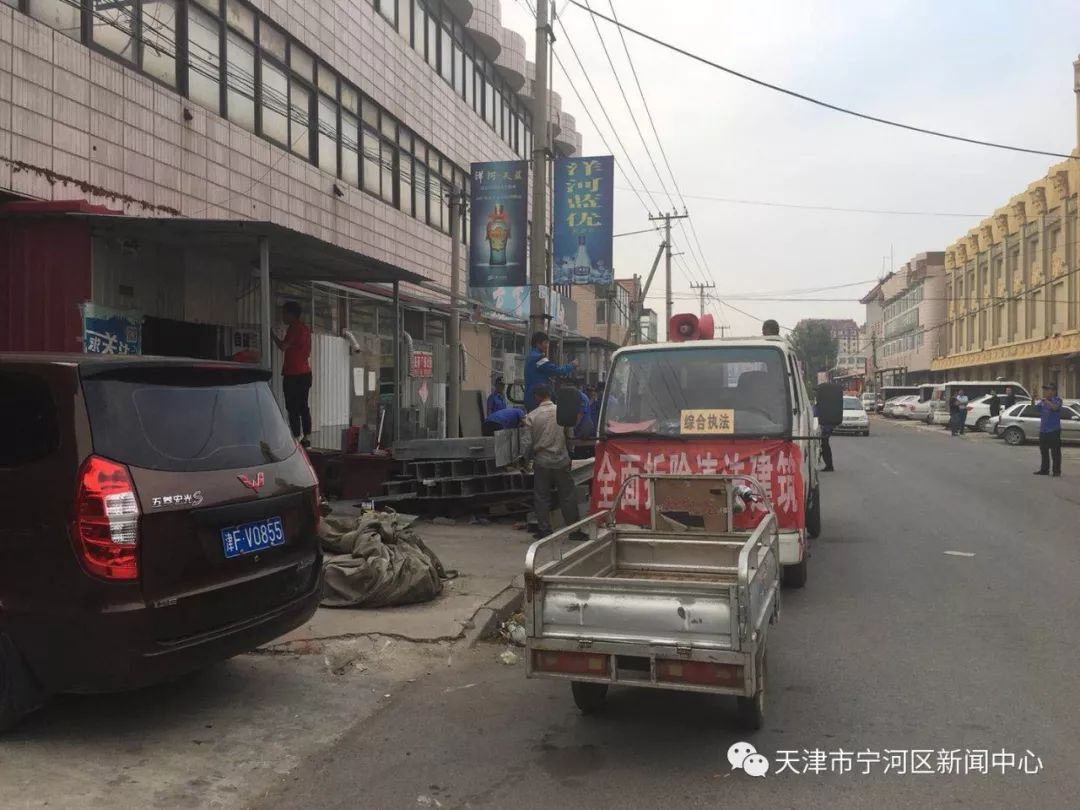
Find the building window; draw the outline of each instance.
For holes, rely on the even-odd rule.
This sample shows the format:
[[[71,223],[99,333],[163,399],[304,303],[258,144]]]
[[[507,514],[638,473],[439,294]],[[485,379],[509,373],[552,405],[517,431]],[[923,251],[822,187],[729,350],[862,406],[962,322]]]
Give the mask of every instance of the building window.
[[[177,13],[176,0],[143,0],[142,11],[144,22],[142,28],[141,57],[143,69],[152,77],[172,87],[177,87],[177,46],[176,23]]]
[[[359,187],[360,181],[360,169],[359,156],[360,144],[359,121],[355,114],[342,109],[342,128],[341,139],[342,161],[342,179],[355,187]]]
[[[112,3],[96,3],[92,15],[92,38],[94,43],[127,61],[133,62],[135,58],[135,50],[133,46],[135,38],[137,7],[135,2],[114,2]]]
[[[289,84],[284,70],[264,58],[262,62],[260,95],[261,103],[261,134],[266,137],[287,148],[289,144],[288,120],[289,102],[288,93]]]
[[[255,103],[254,86],[255,64],[254,47],[231,31],[228,35],[227,50],[227,115],[230,120],[251,131],[255,132]]]
[[[305,85],[295,79],[290,82],[290,147],[293,152],[307,160],[311,160],[311,141],[310,132],[311,110],[313,94]]]
[[[220,93],[220,42],[221,34],[219,22],[208,14],[201,10],[189,5],[188,12],[189,63],[188,80],[188,95],[192,101],[216,113],[220,113],[221,102]]]
[[[28,10],[29,14],[52,28],[73,39],[82,40],[81,23],[81,11],[77,5],[67,0],[30,0]]]
[[[336,176],[338,175],[338,107],[336,101],[320,93],[318,103],[318,136],[317,140],[318,156],[318,164],[321,169]]]

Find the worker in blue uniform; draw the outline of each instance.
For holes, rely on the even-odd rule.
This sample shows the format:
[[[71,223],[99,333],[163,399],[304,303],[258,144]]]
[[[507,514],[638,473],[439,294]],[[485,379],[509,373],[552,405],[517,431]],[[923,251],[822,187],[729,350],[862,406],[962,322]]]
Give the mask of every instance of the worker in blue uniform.
[[[524,404],[527,411],[533,410],[537,404],[534,394],[537,385],[549,385],[554,378],[570,376],[578,366],[576,360],[560,367],[548,359],[549,341],[548,334],[541,332],[535,332],[531,340],[531,350],[525,360],[524,379],[525,383]]]

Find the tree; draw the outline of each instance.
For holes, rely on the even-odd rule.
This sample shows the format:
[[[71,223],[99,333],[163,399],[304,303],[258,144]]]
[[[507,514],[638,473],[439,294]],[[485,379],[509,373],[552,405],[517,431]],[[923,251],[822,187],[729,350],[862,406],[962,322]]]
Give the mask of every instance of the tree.
[[[826,371],[836,365],[838,353],[838,342],[832,335],[827,323],[815,320],[801,320],[790,334],[790,340],[803,365],[804,372],[807,376],[807,386],[812,389],[817,383],[817,372]]]

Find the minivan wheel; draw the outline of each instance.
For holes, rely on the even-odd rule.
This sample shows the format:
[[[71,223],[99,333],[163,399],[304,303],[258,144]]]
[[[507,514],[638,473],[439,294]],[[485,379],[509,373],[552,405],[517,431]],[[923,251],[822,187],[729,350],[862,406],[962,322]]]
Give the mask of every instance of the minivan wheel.
[[[1011,446],[1019,446],[1023,444],[1025,440],[1024,432],[1019,428],[1014,426],[1010,426],[1004,431],[1003,436],[1006,443]]]
[[[42,696],[17,649],[6,635],[0,634],[0,733],[9,730],[24,716],[42,703]]]

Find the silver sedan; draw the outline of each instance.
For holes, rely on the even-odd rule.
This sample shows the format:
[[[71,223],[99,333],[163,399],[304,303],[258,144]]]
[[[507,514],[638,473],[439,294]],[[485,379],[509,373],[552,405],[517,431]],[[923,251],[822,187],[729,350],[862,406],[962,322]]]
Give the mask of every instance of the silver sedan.
[[[1038,439],[1040,420],[1038,411],[1034,405],[1029,403],[1020,403],[1005,411],[991,427],[993,434],[1001,437],[1010,445],[1016,446]],[[1061,415],[1062,440],[1080,440],[1080,410],[1072,406],[1063,405]]]

